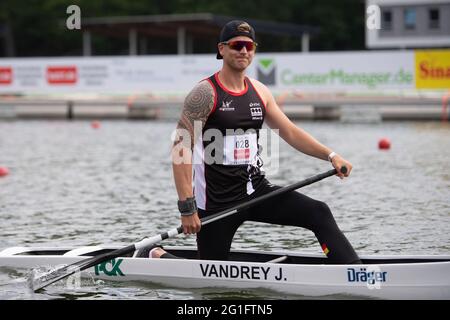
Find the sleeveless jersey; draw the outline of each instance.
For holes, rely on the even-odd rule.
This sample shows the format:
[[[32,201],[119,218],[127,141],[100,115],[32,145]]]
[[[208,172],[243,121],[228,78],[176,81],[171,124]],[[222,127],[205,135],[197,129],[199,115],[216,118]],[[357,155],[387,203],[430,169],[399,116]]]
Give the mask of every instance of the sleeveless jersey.
[[[265,105],[249,78],[245,78],[245,89],[239,93],[228,91],[220,81],[217,73],[206,79],[214,89],[215,97],[214,105],[204,125],[202,132],[202,137],[197,140],[194,146],[193,164],[194,172],[194,189],[197,205],[200,209],[215,211],[225,209],[245,200],[251,194],[260,188],[265,180],[260,156],[259,141],[259,131],[262,126],[266,111]]]

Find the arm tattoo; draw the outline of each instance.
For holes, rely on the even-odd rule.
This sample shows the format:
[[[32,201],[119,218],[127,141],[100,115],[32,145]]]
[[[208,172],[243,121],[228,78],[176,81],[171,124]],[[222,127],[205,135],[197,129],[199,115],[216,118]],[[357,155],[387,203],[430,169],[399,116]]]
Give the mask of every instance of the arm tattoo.
[[[195,141],[194,140],[194,122],[201,122],[201,129],[204,126],[208,116],[214,106],[214,94],[213,89],[207,81],[202,81],[194,87],[194,89],[189,93],[184,102],[184,105],[180,120],[178,121],[177,129],[184,129],[188,131],[191,137],[190,146],[192,150]],[[175,145],[179,143],[179,139],[177,139],[174,144]]]

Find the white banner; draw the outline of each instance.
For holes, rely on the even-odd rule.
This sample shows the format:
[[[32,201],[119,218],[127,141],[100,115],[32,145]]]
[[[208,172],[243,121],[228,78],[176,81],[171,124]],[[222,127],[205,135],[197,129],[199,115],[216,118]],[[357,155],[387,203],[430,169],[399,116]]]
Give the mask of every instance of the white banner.
[[[28,94],[51,93],[75,93],[82,92],[119,94],[146,93],[186,92],[190,89],[199,81],[214,73],[222,64],[210,55],[201,55],[177,56],[171,56],[122,57],[102,58],[104,57],[55,58],[4,59],[0,59],[0,92],[15,92]]]
[[[318,53],[310,54],[260,54],[253,63],[256,68],[256,78],[276,90],[323,91],[335,92],[342,91],[375,91],[399,89],[414,89],[414,51],[400,52],[385,51],[385,52]]]
[[[0,59],[0,93],[43,94],[74,93],[104,93],[119,94],[152,93],[160,94],[169,93],[186,93],[199,81],[211,75],[222,67],[222,60],[216,60],[214,54],[203,54],[201,55],[191,55],[145,56],[50,58],[32,58]],[[359,52],[306,53],[257,53],[252,64],[248,70],[248,75],[261,81],[275,91],[288,90],[330,92],[377,91],[415,88],[414,75],[414,51],[363,51]]]

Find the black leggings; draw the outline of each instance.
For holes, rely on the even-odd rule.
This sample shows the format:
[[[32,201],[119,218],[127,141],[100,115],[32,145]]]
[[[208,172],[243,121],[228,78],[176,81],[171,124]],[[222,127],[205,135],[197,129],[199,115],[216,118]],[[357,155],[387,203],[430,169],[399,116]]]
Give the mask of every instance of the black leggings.
[[[260,222],[290,226],[294,226],[306,228],[314,232],[324,252],[333,264],[343,264],[361,263],[358,256],[349,242],[339,229],[328,206],[324,203],[308,197],[298,192],[293,191],[289,193],[266,200],[260,204],[238,212],[230,216],[203,226],[197,236],[199,259],[218,260],[227,260],[233,238],[236,231],[243,222],[248,221]],[[275,190],[282,187],[266,184],[263,188],[249,198],[253,198]],[[200,218],[216,213],[198,209]]]

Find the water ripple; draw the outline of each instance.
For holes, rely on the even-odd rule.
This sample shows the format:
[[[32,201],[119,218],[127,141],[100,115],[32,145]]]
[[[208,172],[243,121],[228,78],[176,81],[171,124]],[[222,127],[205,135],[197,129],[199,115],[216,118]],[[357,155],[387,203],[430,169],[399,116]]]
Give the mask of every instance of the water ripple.
[[[17,121],[13,122],[0,122],[0,165],[9,167],[12,174],[0,180],[0,217],[1,225],[0,248],[12,246],[76,246],[102,244],[126,245],[148,236],[158,234],[179,225],[170,160],[170,135],[176,123],[155,122],[104,121],[101,130],[92,130],[87,121]],[[351,179],[343,180],[332,178],[302,189],[305,194],[328,203],[340,227],[360,254],[450,254],[450,126],[437,123],[406,123],[354,124],[307,122],[298,124],[351,161],[355,167]],[[210,299],[231,297],[252,298],[256,293],[230,291],[180,290],[157,287],[144,284],[116,285],[109,283],[95,283],[79,292],[66,292],[59,287],[40,295],[26,293],[17,281],[20,275],[2,270],[0,274],[0,299]],[[247,222],[238,230],[232,247],[266,250],[298,250],[310,252],[322,252],[314,235],[310,230]],[[283,185],[296,182],[306,177],[329,169],[329,163],[301,155],[284,143],[280,143],[280,167],[277,174],[268,176],[273,183]],[[195,245],[195,237],[182,235],[165,241],[167,245]],[[377,149],[378,139],[386,135],[392,140],[392,150],[382,152]],[[270,294],[260,293],[269,299]]]

